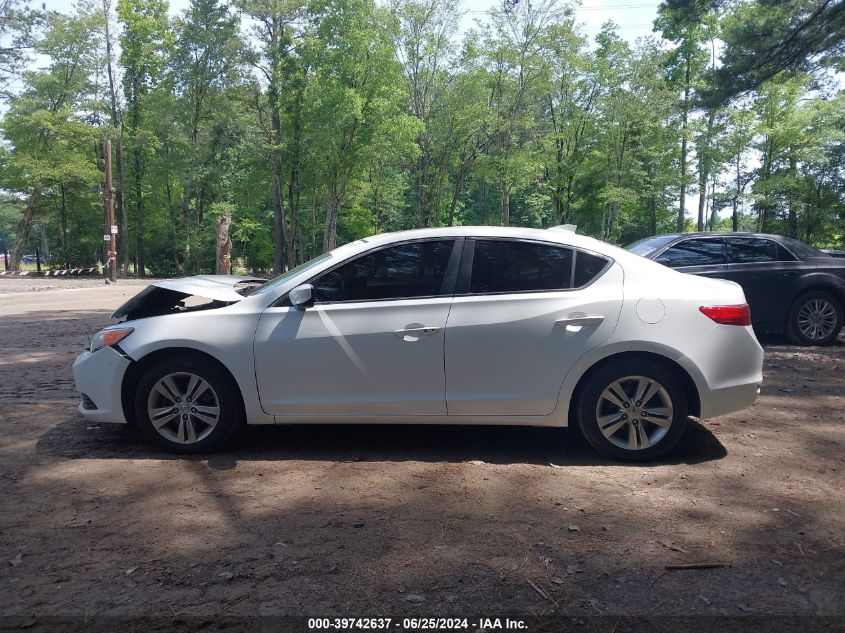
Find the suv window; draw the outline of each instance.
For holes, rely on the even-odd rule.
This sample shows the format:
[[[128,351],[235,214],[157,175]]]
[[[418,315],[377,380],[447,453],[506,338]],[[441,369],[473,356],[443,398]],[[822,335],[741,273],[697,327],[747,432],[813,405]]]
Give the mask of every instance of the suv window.
[[[778,261],[794,261],[794,257],[783,247],[775,241],[762,238],[732,238],[730,241],[730,261],[733,263],[748,263]]]
[[[362,256],[321,276],[313,283],[315,288],[315,301],[320,302],[360,301],[411,298],[443,295],[443,283],[455,240],[444,240],[407,243],[382,249]]]
[[[655,261],[673,268],[677,267],[719,264],[725,263],[722,240],[723,239],[691,239],[685,240],[671,247],[658,256]]]
[[[545,291],[571,288],[572,261],[573,254],[571,249],[552,245],[528,242],[501,240],[476,240],[469,289],[470,294]]]

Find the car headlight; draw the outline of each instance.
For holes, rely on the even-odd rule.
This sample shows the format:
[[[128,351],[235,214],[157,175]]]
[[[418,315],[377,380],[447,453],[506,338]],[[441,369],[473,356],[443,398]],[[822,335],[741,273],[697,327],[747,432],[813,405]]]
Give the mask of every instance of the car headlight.
[[[104,347],[110,347],[115,345],[122,340],[132,332],[134,328],[129,327],[127,328],[115,328],[102,330],[93,336],[90,343],[89,350],[94,352]]]

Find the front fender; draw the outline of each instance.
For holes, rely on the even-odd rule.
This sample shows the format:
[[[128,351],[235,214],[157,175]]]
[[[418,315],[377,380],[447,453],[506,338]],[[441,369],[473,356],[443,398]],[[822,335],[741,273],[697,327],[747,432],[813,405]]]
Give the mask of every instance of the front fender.
[[[257,314],[235,309],[237,304],[223,309],[172,314],[135,320],[127,323],[135,330],[119,344],[121,348],[133,361],[139,362],[151,354],[168,350],[195,350],[213,357],[230,372],[237,384],[242,395],[248,423],[253,424],[273,423],[273,418],[262,411],[259,403],[253,356],[253,341],[258,319]]]

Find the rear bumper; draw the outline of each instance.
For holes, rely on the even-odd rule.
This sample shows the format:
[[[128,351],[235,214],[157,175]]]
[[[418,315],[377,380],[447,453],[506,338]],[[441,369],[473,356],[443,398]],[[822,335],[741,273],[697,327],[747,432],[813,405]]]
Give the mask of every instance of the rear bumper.
[[[715,417],[748,408],[756,401],[763,380],[762,371],[764,353],[750,326],[742,327],[726,325],[717,325],[695,348],[693,352],[686,359],[701,372],[700,377],[695,379],[698,389],[701,407],[700,416],[703,419]]]
[[[99,422],[126,424],[126,419],[123,412],[121,393],[122,383],[125,372],[131,361],[108,346],[95,352],[85,351],[79,355],[73,365],[73,373],[76,390],[84,397],[79,406],[79,413],[88,420]]]
[[[760,383],[748,383],[710,391],[706,398],[702,398],[701,407],[701,418],[704,419],[716,417],[745,409],[753,405],[760,393]]]

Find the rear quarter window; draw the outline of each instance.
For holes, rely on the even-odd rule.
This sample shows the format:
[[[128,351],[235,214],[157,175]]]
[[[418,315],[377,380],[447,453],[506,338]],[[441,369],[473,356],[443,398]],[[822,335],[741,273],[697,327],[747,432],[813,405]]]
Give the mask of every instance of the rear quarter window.
[[[582,251],[576,251],[575,265],[573,283],[573,288],[579,288],[585,286],[590,283],[600,275],[607,265],[609,261],[607,258]]]

